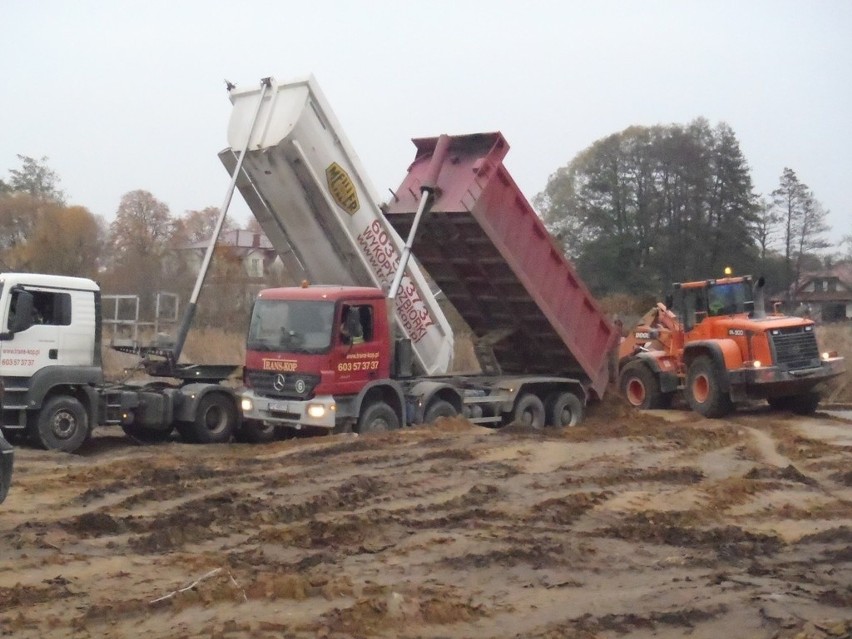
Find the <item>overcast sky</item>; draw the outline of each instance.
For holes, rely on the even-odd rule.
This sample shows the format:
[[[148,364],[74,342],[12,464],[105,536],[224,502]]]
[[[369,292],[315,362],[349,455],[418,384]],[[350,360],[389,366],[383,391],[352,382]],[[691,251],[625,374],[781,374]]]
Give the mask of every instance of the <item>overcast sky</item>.
[[[776,187],[784,166],[793,168],[828,210],[835,240],[852,231],[852,2],[846,0],[650,1],[390,1],[260,2],[178,1],[0,0],[0,123],[0,180],[20,165],[15,154],[48,158],[70,200],[111,221],[123,193],[143,188],[168,205],[174,214],[221,204],[229,179],[216,154],[225,146],[230,106],[223,79],[251,87],[268,75],[280,80],[314,74],[382,198],[400,183],[413,156],[412,137],[500,130],[512,146],[505,163],[529,200],[545,187],[548,176],[598,139],[632,125],[686,123],[700,116],[732,126],[751,167],[756,190],[766,194]],[[242,223],[251,215],[237,194],[233,215]]]

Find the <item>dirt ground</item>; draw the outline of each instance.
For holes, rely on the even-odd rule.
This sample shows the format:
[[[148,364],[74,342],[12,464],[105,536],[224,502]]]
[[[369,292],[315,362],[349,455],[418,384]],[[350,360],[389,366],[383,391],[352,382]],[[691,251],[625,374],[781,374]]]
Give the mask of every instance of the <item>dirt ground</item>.
[[[192,446],[176,442],[155,446],[133,446],[119,430],[101,429],[81,455],[71,455],[18,448],[12,490],[0,510],[0,637],[340,638],[345,637],[547,638],[570,637],[850,637],[852,628],[852,422],[822,414],[807,419],[757,408],[723,420],[706,420],[685,411],[633,413],[612,402],[598,407],[582,426],[562,431],[532,431],[513,426],[491,431],[460,420],[443,420],[436,426],[368,436],[343,435],[282,441],[267,445]]]

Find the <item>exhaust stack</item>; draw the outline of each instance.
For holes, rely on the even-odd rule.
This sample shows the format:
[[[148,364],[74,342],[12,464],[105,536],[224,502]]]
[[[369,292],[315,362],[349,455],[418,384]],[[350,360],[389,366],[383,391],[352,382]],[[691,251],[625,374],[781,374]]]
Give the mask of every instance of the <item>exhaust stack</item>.
[[[764,276],[760,276],[755,284],[753,289],[754,297],[754,305],[753,318],[758,319],[766,318],[765,301],[764,292],[765,280]]]

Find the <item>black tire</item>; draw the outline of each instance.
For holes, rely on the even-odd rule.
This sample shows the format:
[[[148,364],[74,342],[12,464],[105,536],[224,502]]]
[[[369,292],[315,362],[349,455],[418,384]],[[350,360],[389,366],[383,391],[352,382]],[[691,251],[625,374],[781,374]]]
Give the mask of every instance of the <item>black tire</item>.
[[[449,401],[439,399],[432,402],[424,414],[424,423],[429,424],[441,417],[455,417],[458,413],[454,406]]]
[[[158,429],[136,424],[122,424],[122,429],[129,438],[141,444],[152,444],[165,442],[169,440],[174,430],[173,424],[163,429]]]
[[[512,421],[520,425],[538,429],[543,428],[546,420],[545,408],[541,399],[537,396],[531,393],[525,393],[518,398],[512,413]]]
[[[65,395],[60,395],[51,398],[44,404],[30,427],[30,439],[36,445],[49,450],[56,450],[66,452],[76,452],[88,438],[90,434],[90,427],[88,414],[80,401],[73,397]]]
[[[781,397],[772,397],[767,399],[769,406],[774,410],[781,411],[790,410],[791,406],[791,396],[783,396]]]
[[[238,430],[236,436],[239,441],[258,444],[270,442],[276,440],[276,429],[274,425],[265,425],[262,421],[256,420],[245,420]]]
[[[621,374],[619,385],[622,395],[631,406],[638,409],[654,409],[667,408],[671,403],[671,393],[661,393],[659,381],[656,375],[646,364],[639,362],[633,362],[625,367]]]
[[[789,396],[770,398],[768,400],[770,406],[776,410],[788,410],[798,415],[812,415],[817,409],[820,399],[820,393],[810,392],[804,394]]]
[[[191,443],[207,444],[216,443],[228,443],[233,436],[237,426],[238,418],[238,412],[232,397],[221,393],[210,393],[201,399],[198,405],[194,421],[190,422],[178,422],[177,428],[184,440]]]
[[[557,428],[576,426],[582,421],[584,414],[584,408],[582,400],[575,394],[568,391],[552,394],[546,402],[547,425]]]
[[[9,491],[13,469],[13,461],[14,459],[12,447],[3,436],[2,432],[0,432],[0,504],[4,501]]]
[[[709,356],[698,356],[688,369],[686,383],[686,394],[690,407],[696,412],[708,418],[719,418],[729,414],[733,409],[733,404],[728,393],[722,389],[722,374]]]
[[[370,432],[381,432],[395,430],[400,427],[400,423],[399,418],[394,410],[387,404],[381,401],[370,404],[362,410],[357,426],[357,432],[362,434]]]

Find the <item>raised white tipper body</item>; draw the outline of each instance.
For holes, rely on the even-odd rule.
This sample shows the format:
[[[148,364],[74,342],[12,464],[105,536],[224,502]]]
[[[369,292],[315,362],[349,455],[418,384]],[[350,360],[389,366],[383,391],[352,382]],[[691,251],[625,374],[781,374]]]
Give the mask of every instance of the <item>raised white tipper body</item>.
[[[262,104],[237,185],[253,213],[291,273],[298,273],[313,284],[390,287],[404,243],[383,217],[375,193],[358,158],[312,76],[295,82],[273,83]],[[395,317],[398,328],[411,340],[415,361],[426,375],[441,375],[451,370],[453,351],[453,333],[419,266],[410,262],[398,296]],[[230,90],[233,107],[228,132],[228,147],[219,156],[230,171],[236,165],[235,149],[240,149],[249,133],[261,88]]]

